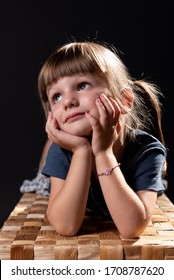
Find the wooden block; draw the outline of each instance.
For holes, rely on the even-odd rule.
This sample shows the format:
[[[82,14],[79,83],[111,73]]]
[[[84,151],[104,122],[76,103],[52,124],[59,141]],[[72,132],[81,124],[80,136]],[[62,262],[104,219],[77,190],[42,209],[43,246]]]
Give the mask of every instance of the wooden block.
[[[100,240],[100,259],[103,260],[122,260],[124,259],[123,252],[123,247],[121,243],[121,241],[119,241],[116,239],[102,239],[104,240]]]
[[[60,239],[57,240],[56,245],[54,248],[54,253],[56,261],[57,260],[77,260],[78,258],[77,238],[77,237],[74,238]]]
[[[174,260],[174,249],[173,244],[171,247],[170,245],[164,248],[164,250],[165,254],[164,252],[164,260]]]
[[[142,246],[140,245],[133,246],[130,244],[124,244],[123,249],[124,259],[127,260],[141,260],[142,258]]]
[[[79,236],[78,241],[78,259],[81,260],[96,260],[100,259],[100,243],[98,239],[98,238],[83,239],[82,240]]]
[[[160,245],[143,245],[142,248],[142,255],[141,259],[144,260],[163,260],[165,255],[164,246]]]
[[[34,255],[33,244],[26,244],[28,243],[24,244],[26,243],[19,245],[18,244],[14,245],[12,245],[10,253],[10,259],[13,260],[32,260],[34,259]]]

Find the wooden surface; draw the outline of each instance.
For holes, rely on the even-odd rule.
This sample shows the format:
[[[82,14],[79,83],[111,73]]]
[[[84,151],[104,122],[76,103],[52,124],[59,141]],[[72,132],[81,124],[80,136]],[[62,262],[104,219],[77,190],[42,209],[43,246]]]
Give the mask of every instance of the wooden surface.
[[[74,259],[85,260],[89,259],[93,260],[102,259],[120,259],[134,260],[149,259],[174,259],[174,206],[165,194],[158,198],[157,204],[150,223],[140,237],[136,239],[123,239],[111,221],[106,221],[89,217],[85,217],[82,227],[77,236],[71,237],[64,237],[59,235],[49,223],[46,216],[46,210],[49,197],[39,196],[33,193],[24,193],[20,200],[4,224],[0,231],[0,259],[3,260],[15,259],[20,260],[28,259],[29,260],[35,259],[36,260],[46,259],[50,260],[59,259],[70,260]]]

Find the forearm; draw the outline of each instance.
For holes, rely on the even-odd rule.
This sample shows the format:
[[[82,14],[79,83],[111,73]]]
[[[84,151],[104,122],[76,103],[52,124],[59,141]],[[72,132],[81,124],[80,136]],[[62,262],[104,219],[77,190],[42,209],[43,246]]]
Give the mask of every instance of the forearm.
[[[144,229],[148,222],[149,217],[144,206],[142,202],[135,192],[130,188],[126,182],[124,177],[120,169],[120,167],[116,167],[113,171],[111,175],[106,176],[106,175],[98,177],[100,182],[101,187],[107,206],[114,222],[122,235],[126,237],[132,236],[133,237],[137,236]],[[113,154],[102,153],[96,157],[96,161],[97,173],[101,173],[107,168],[113,167],[119,164]]]
[[[51,222],[58,232],[64,235],[74,235],[78,230],[83,220],[86,207],[89,189],[91,170],[92,154],[91,147],[86,149],[80,149],[76,152],[73,155],[69,171],[66,179],[62,187],[53,200],[49,206],[48,213],[49,218]]]

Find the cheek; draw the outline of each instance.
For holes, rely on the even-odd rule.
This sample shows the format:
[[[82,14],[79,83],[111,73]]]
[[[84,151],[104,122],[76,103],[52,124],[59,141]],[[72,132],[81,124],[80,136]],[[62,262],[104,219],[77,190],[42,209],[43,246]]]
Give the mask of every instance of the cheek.
[[[96,95],[94,96],[90,96],[90,99],[89,96],[85,99],[83,100],[83,104],[84,103],[87,110],[89,110],[90,113],[96,115],[94,116],[98,115],[98,110],[96,104],[96,99],[98,98],[98,94],[96,97]]]
[[[98,119],[99,117],[99,113],[98,109],[96,105],[96,99],[90,107],[90,111],[89,109],[91,115]]]
[[[59,119],[59,115],[57,110],[52,110],[53,116],[53,117],[57,119],[58,117]]]
[[[61,114],[59,110],[54,109],[53,111],[52,109],[53,116],[57,121],[60,126],[61,126],[62,121],[61,120]]]

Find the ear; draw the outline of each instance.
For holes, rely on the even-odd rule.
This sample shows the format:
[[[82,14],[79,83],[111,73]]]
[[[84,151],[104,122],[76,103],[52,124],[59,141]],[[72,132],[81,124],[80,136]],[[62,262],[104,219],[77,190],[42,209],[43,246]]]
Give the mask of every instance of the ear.
[[[122,91],[122,101],[123,107],[122,105],[121,112],[122,114],[126,114],[132,109],[134,101],[134,95],[132,89],[129,87],[125,87]]]

